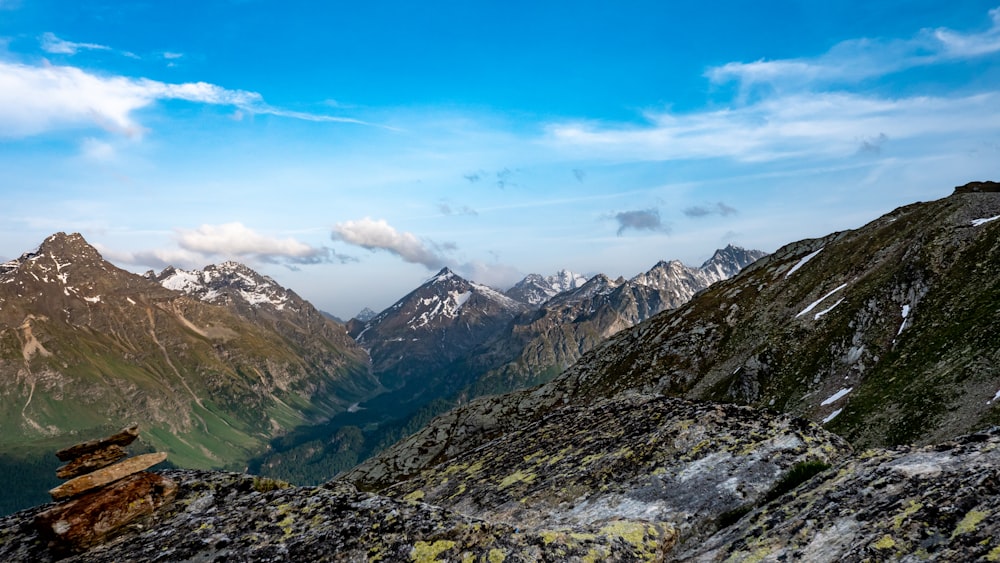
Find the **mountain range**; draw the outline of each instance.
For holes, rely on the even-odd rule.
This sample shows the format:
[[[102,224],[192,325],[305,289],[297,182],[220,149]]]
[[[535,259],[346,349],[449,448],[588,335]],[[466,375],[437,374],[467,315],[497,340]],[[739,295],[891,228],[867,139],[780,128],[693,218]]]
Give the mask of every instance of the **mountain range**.
[[[373,371],[389,391],[359,404],[357,410],[336,416],[323,424],[304,428],[273,442],[268,452],[251,462],[251,470],[300,483],[318,483],[364,459],[424,425],[432,417],[476,396],[506,392],[548,381],[609,336],[667,308],[677,306],[711,284],[731,276],[766,253],[729,246],[719,250],[698,269],[675,262],[662,261],[632,279],[613,281],[601,274],[588,279],[565,270],[548,278],[533,273],[504,293],[463,278],[446,268],[379,314],[363,322],[353,318],[348,324],[349,333],[370,353]]]
[[[24,491],[36,491],[52,483],[44,451],[67,444],[77,436],[98,433],[141,419],[146,426],[142,447],[170,452],[172,462],[183,467],[253,469],[313,483],[352,466],[453,405],[487,371],[514,356],[480,360],[485,343],[502,341],[515,319],[538,308],[445,270],[369,321],[352,320],[345,328],[288,289],[242,264],[229,262],[189,271],[171,267],[139,276],[111,265],[78,234],[56,233],[34,250],[0,266],[0,428],[0,473],[25,481]],[[565,271],[553,277],[530,276],[511,290],[543,295],[582,284],[583,277]],[[8,510],[40,499],[34,494],[8,496]],[[502,387],[515,388],[534,381],[530,375]]]
[[[688,301],[614,333],[550,380],[534,387],[465,401],[341,476],[314,487],[231,473],[179,470],[161,472],[179,484],[175,501],[109,542],[77,555],[86,561],[238,559],[445,561],[992,561],[1000,559],[1000,409],[1000,367],[1000,183],[973,181],[940,200],[901,207],[860,228],[789,244],[696,294]],[[0,519],[0,560],[51,560],[56,557],[32,523],[41,506]],[[468,288],[457,286],[426,305],[451,320],[474,298]],[[386,335],[425,320],[414,308]],[[444,271],[432,283],[455,283]]]

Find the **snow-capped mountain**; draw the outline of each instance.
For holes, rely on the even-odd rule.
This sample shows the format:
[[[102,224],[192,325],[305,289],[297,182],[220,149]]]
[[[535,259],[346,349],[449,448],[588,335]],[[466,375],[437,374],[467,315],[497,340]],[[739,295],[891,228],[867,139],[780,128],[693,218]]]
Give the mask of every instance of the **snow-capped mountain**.
[[[541,305],[538,311],[521,314],[514,322],[507,341],[493,345],[506,353],[515,353],[506,364],[483,375],[473,394],[504,391],[541,382],[565,369],[585,353],[613,334],[637,324],[665,310],[678,307],[715,282],[727,279],[767,253],[761,251],[744,249],[730,245],[717,251],[699,268],[689,267],[678,261],[660,261],[649,270],[627,280],[620,278],[613,280],[602,274],[596,275],[581,286],[556,295]]]
[[[581,287],[587,282],[587,277],[564,269],[551,276],[544,277],[538,274],[530,274],[506,291],[505,295],[523,303],[538,306],[558,294]]]
[[[503,328],[519,313],[526,310],[527,306],[487,286],[466,280],[445,267],[425,283],[367,322],[361,322],[355,319],[349,322],[348,329],[357,342],[369,350],[374,370],[389,387],[397,387],[412,379],[436,370],[464,356],[472,349]]]
[[[246,265],[231,260],[217,265],[210,265],[201,270],[182,270],[169,266],[159,273],[147,272],[144,276],[165,288],[183,293],[204,302],[222,306],[251,321],[266,325],[295,343],[322,346],[324,342],[334,342],[339,347],[356,351],[359,357],[363,353],[346,333],[346,327],[323,314],[294,292],[283,287],[270,277],[261,274]]]
[[[272,278],[262,275],[240,263],[231,261],[216,265],[210,265],[201,270],[184,270],[168,267],[158,274],[149,271],[144,275],[166,288],[182,292],[206,302],[222,305],[241,303],[252,306],[265,306],[279,311],[289,307],[294,311],[301,302],[293,293],[277,284]]]

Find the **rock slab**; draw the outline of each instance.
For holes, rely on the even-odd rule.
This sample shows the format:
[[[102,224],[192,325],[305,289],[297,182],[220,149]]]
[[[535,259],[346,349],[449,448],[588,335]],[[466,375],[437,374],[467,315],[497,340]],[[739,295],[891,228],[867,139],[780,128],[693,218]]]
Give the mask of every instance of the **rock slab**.
[[[100,543],[126,525],[151,514],[176,496],[177,486],[175,482],[158,474],[140,472],[128,476],[108,486],[88,493],[39,513],[35,517],[35,523],[40,535],[61,547],[77,551]]]
[[[98,470],[91,473],[74,478],[48,491],[53,499],[57,501],[70,498],[116,481],[132,474],[137,473],[165,460],[168,455],[164,452],[159,452],[137,456]]]

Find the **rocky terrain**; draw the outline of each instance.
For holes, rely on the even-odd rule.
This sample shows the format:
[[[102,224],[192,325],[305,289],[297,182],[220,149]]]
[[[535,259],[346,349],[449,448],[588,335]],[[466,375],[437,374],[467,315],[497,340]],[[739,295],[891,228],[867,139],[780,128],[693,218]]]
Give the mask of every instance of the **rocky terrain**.
[[[0,519],[0,559],[7,561],[377,561],[865,561],[869,560],[992,561],[1000,557],[1000,431],[990,430],[929,447],[904,446],[854,452],[843,440],[802,419],[741,407],[637,395],[593,406],[556,408],[544,422],[404,481],[380,494],[362,492],[346,481],[332,481],[320,487],[294,487],[279,481],[231,473],[178,470],[158,472],[177,486],[175,500],[100,544],[75,553],[59,552],[40,532],[35,517],[49,506],[34,508]],[[580,423],[579,431],[564,433],[571,423]]]

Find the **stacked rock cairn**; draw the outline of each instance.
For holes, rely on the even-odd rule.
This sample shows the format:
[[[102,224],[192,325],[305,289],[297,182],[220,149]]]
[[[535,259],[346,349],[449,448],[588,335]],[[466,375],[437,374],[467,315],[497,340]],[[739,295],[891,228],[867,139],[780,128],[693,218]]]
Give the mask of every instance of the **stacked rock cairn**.
[[[80,551],[106,540],[127,525],[134,523],[171,501],[176,496],[177,486],[175,482],[160,475],[144,471],[165,460],[167,453],[151,453],[128,458],[124,448],[138,437],[138,427],[133,425],[109,437],[84,442],[56,452],[56,456],[66,464],[57,469],[56,476],[68,481],[48,491],[56,504],[36,515],[35,522],[41,536],[49,541],[52,548],[59,550]]]

